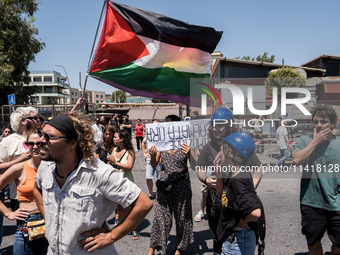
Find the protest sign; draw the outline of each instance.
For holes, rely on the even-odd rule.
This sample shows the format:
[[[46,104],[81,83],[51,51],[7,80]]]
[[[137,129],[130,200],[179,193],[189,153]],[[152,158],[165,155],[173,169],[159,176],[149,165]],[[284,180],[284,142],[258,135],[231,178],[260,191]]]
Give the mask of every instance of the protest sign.
[[[149,149],[152,145],[156,145],[158,151],[177,150],[181,148],[181,144],[184,143],[188,144],[192,148],[202,148],[208,141],[208,129],[209,125],[208,120],[191,120],[189,121],[172,122],[149,124],[146,125],[146,132],[148,144]]]

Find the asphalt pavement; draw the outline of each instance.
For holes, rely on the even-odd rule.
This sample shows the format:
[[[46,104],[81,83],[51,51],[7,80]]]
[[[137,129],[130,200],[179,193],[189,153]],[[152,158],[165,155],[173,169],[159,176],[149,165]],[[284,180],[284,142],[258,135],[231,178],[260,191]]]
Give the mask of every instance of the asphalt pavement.
[[[265,210],[267,225],[267,229],[265,254],[274,255],[309,255],[304,235],[301,234],[300,219],[299,196],[300,175],[297,170],[295,173],[289,172],[265,173],[257,190],[257,192],[263,202]],[[132,235],[128,235],[115,243],[115,247],[120,255],[146,255],[149,247],[149,240],[155,205],[151,211],[138,227],[141,236],[139,240],[132,240]],[[212,250],[213,244],[211,234],[208,225],[207,216],[202,221],[193,223],[194,237],[194,241],[183,254],[191,255],[196,254],[212,254]],[[132,171],[137,185],[146,193],[148,193],[145,178],[145,162],[141,151],[136,152],[136,160]],[[13,241],[16,227],[14,221],[10,221],[4,218],[4,237],[1,247],[4,255],[12,254]],[[191,184],[193,194],[192,201],[193,213],[193,219],[200,207],[200,188],[201,184],[195,172],[190,169]],[[170,234],[168,244],[167,255],[175,254],[176,242],[175,224],[173,221],[173,227]],[[324,251],[330,251],[331,244],[326,234],[322,241],[324,247]],[[261,161],[266,162],[266,155],[260,155]],[[8,199],[5,204],[9,206]],[[108,219],[112,219],[113,215]]]

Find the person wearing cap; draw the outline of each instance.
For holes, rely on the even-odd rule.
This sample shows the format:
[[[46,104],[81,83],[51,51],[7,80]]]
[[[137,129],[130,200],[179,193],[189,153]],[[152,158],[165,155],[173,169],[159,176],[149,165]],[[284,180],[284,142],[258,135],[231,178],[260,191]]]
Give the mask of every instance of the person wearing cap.
[[[205,145],[200,152],[197,158],[197,162],[192,155],[190,162],[192,169],[196,169],[199,180],[206,185],[201,187],[202,196],[201,201],[201,211],[195,217],[196,221],[199,217],[203,217],[203,213],[205,205],[208,218],[209,227],[213,237],[213,254],[221,254],[222,250],[222,242],[217,239],[216,229],[219,223],[219,218],[221,207],[221,200],[216,194],[216,188],[217,180],[215,172],[206,171],[209,167],[214,165],[214,161],[221,149],[221,145],[223,145],[225,141],[220,137],[226,137],[231,134],[237,132],[237,125],[231,125],[232,121],[234,121],[232,112],[229,109],[221,107],[215,111],[210,121],[210,126],[208,135],[210,142]],[[248,165],[257,167],[258,171],[254,171],[253,175],[253,182],[256,189],[262,177],[262,171],[261,162],[255,154],[248,163]]]
[[[105,127],[106,126],[109,124],[105,121],[105,117],[103,116],[100,117],[100,122],[99,123],[103,130]]]
[[[96,117],[95,122],[92,126],[93,131],[94,133],[94,137],[95,145],[100,144],[103,142],[103,133],[102,128],[100,124],[100,120],[101,119],[97,118]]]
[[[216,161],[220,162],[221,168],[218,173],[216,192],[217,196],[221,197],[222,207],[219,223],[216,230],[217,238],[223,242],[223,254],[249,255],[254,254],[256,246],[256,236],[254,230],[250,227],[252,222],[257,220],[261,215],[261,208],[256,195],[251,173],[245,167],[245,163],[250,161],[254,154],[255,148],[254,140],[248,134],[240,132],[236,132],[223,139],[225,142],[222,146],[221,151],[218,156]]]
[[[152,203],[145,193],[133,183],[127,179],[123,178],[123,174],[109,165],[94,157],[93,148],[94,143],[90,120],[85,117],[74,112],[55,117],[47,123],[41,133],[40,141],[47,144],[41,148],[40,157],[43,160],[38,170],[35,187],[33,192],[38,206],[45,219],[46,229],[46,235],[49,242],[48,254],[89,254],[117,254],[113,244],[137,227],[151,209]],[[119,205],[124,208],[121,212],[121,223],[110,231],[106,224],[106,220]]]

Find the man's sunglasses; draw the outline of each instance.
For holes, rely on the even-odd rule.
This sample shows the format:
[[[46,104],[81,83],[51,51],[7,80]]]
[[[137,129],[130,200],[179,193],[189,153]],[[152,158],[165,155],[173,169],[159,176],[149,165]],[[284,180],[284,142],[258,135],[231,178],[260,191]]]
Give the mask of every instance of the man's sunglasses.
[[[38,130],[38,133],[39,137],[42,137],[42,135],[47,142],[50,140],[57,140],[61,138],[68,138],[67,136],[53,137],[48,134],[49,133],[44,133],[42,130]]]
[[[26,117],[26,119],[35,120],[37,120],[37,116],[28,116],[30,117]]]
[[[47,143],[39,142],[34,143],[36,142],[25,142],[25,144],[29,147],[34,147],[34,145],[35,145],[40,148],[41,146],[45,146],[46,144]]]

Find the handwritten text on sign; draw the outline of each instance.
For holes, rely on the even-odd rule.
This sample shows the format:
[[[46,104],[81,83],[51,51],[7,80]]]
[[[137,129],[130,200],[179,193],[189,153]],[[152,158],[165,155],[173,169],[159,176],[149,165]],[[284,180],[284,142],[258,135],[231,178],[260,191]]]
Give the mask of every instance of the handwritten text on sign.
[[[149,124],[146,125],[146,132],[148,143],[148,147],[149,149],[152,145],[156,145],[158,151],[176,150],[181,148],[181,144],[184,143],[188,144],[192,148],[202,148],[208,141],[208,134],[209,120],[189,120],[191,121],[172,122]]]

